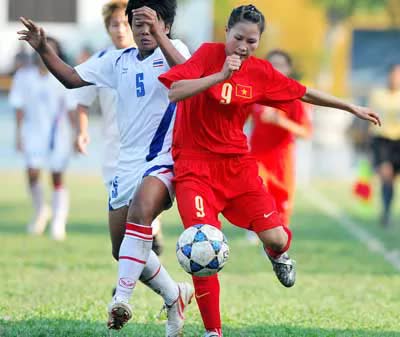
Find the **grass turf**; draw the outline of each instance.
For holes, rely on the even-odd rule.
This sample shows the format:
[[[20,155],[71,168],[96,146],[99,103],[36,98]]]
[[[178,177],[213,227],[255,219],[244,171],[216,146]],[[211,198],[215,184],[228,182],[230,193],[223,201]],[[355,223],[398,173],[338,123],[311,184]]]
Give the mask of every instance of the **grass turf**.
[[[383,258],[368,251],[366,247],[354,239],[331,219],[320,212],[307,202],[298,197],[293,224],[294,240],[291,253],[298,263],[298,279],[295,288],[286,289],[280,285],[263,255],[260,247],[249,245],[242,231],[228,224],[223,227],[231,248],[230,261],[220,274],[222,294],[221,303],[225,337],[285,337],[290,336],[303,337],[347,337],[354,336],[379,337],[400,336],[400,275]],[[106,223],[106,194],[99,178],[87,175],[70,175],[68,181],[71,197],[71,209],[67,241],[60,243],[49,240],[47,236],[31,238],[25,234],[25,226],[31,211],[22,174],[3,172],[2,192],[0,199],[0,337],[68,337],[72,336],[87,337],[110,336],[105,326],[106,308],[116,276],[117,265],[111,258],[111,250]],[[164,336],[164,322],[155,319],[163,300],[141,285],[134,292],[134,318],[121,332],[112,332],[111,336]],[[174,250],[176,239],[182,229],[176,209],[174,208],[163,215],[166,248],[162,260],[176,280],[190,281],[190,277],[181,270],[176,261]],[[389,235],[374,225],[373,221],[355,214],[356,220],[375,234],[389,246],[398,245],[398,229],[392,229]],[[201,337],[203,331],[200,317],[195,302],[187,310],[186,337]],[[352,209],[346,201],[347,196],[345,186],[337,185],[334,191],[328,185],[320,184],[324,193],[351,213]]]

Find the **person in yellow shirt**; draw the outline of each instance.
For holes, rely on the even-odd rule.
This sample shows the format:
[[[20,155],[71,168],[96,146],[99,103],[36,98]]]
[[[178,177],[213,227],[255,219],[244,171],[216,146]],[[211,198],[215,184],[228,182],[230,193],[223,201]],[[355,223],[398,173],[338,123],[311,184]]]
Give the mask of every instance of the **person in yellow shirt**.
[[[396,64],[390,67],[388,78],[388,84],[387,88],[380,88],[372,91],[370,97],[370,105],[373,110],[379,113],[384,123],[381,127],[372,127],[371,131],[372,137],[372,150],[374,165],[377,171],[381,181],[382,207],[381,223],[383,227],[388,227],[390,223],[390,214],[394,193],[394,181],[397,174],[400,173],[400,64]]]

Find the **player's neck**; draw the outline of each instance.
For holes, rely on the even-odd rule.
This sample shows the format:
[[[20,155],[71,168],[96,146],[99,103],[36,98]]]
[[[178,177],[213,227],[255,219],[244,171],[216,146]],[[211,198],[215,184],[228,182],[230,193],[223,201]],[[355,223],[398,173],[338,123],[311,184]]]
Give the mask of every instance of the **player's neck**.
[[[141,61],[152,55],[154,52],[154,50],[150,51],[146,51],[138,49],[140,50],[138,50],[138,54],[137,58]]]

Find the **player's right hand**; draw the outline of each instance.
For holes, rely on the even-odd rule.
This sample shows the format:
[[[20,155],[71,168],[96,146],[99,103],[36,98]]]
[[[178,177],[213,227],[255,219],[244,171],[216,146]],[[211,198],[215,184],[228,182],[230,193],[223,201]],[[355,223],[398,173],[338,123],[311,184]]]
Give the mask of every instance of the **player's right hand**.
[[[46,48],[47,38],[46,40],[46,35],[42,27],[39,26],[31,20],[20,16],[20,20],[28,30],[21,30],[16,33],[20,35],[19,40],[25,40],[38,52],[44,51]]]
[[[88,153],[87,149],[88,145],[90,142],[90,138],[88,134],[86,133],[81,133],[77,135],[75,142],[75,148],[77,152],[82,154],[87,155]]]
[[[221,71],[223,75],[225,80],[230,78],[232,75],[234,71],[238,71],[240,69],[242,61],[239,55],[233,54],[234,55],[227,56],[224,64],[223,67],[222,71]]]

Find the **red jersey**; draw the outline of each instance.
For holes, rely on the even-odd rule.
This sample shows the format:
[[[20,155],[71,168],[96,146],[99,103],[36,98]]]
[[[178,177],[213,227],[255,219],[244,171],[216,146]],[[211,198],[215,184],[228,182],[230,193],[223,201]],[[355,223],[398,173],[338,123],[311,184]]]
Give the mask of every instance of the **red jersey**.
[[[179,102],[174,130],[173,143],[173,153],[174,159],[180,153],[194,156],[198,154],[243,154],[248,152],[247,140],[242,128],[248,115],[246,107],[256,103],[270,106],[287,111],[294,100],[301,98],[305,94],[306,88],[294,80],[286,77],[274,69],[269,62],[255,57],[250,57],[242,63],[240,70],[233,73],[232,77],[192,97]],[[201,78],[221,71],[226,58],[225,45],[221,43],[205,43],[185,63],[174,67],[159,77],[160,81],[169,88],[175,82],[180,80]]]
[[[256,155],[265,153],[280,148],[286,147],[295,141],[295,136],[289,131],[275,124],[261,121],[261,117],[264,107],[256,104],[252,109],[251,112],[253,119],[253,130],[250,139],[250,145],[252,154]],[[281,111],[277,113],[283,113],[288,118],[310,130],[311,130],[311,121],[307,107],[301,101],[297,101],[289,107],[291,108],[286,112]],[[274,108],[267,107],[267,109],[272,109]]]

